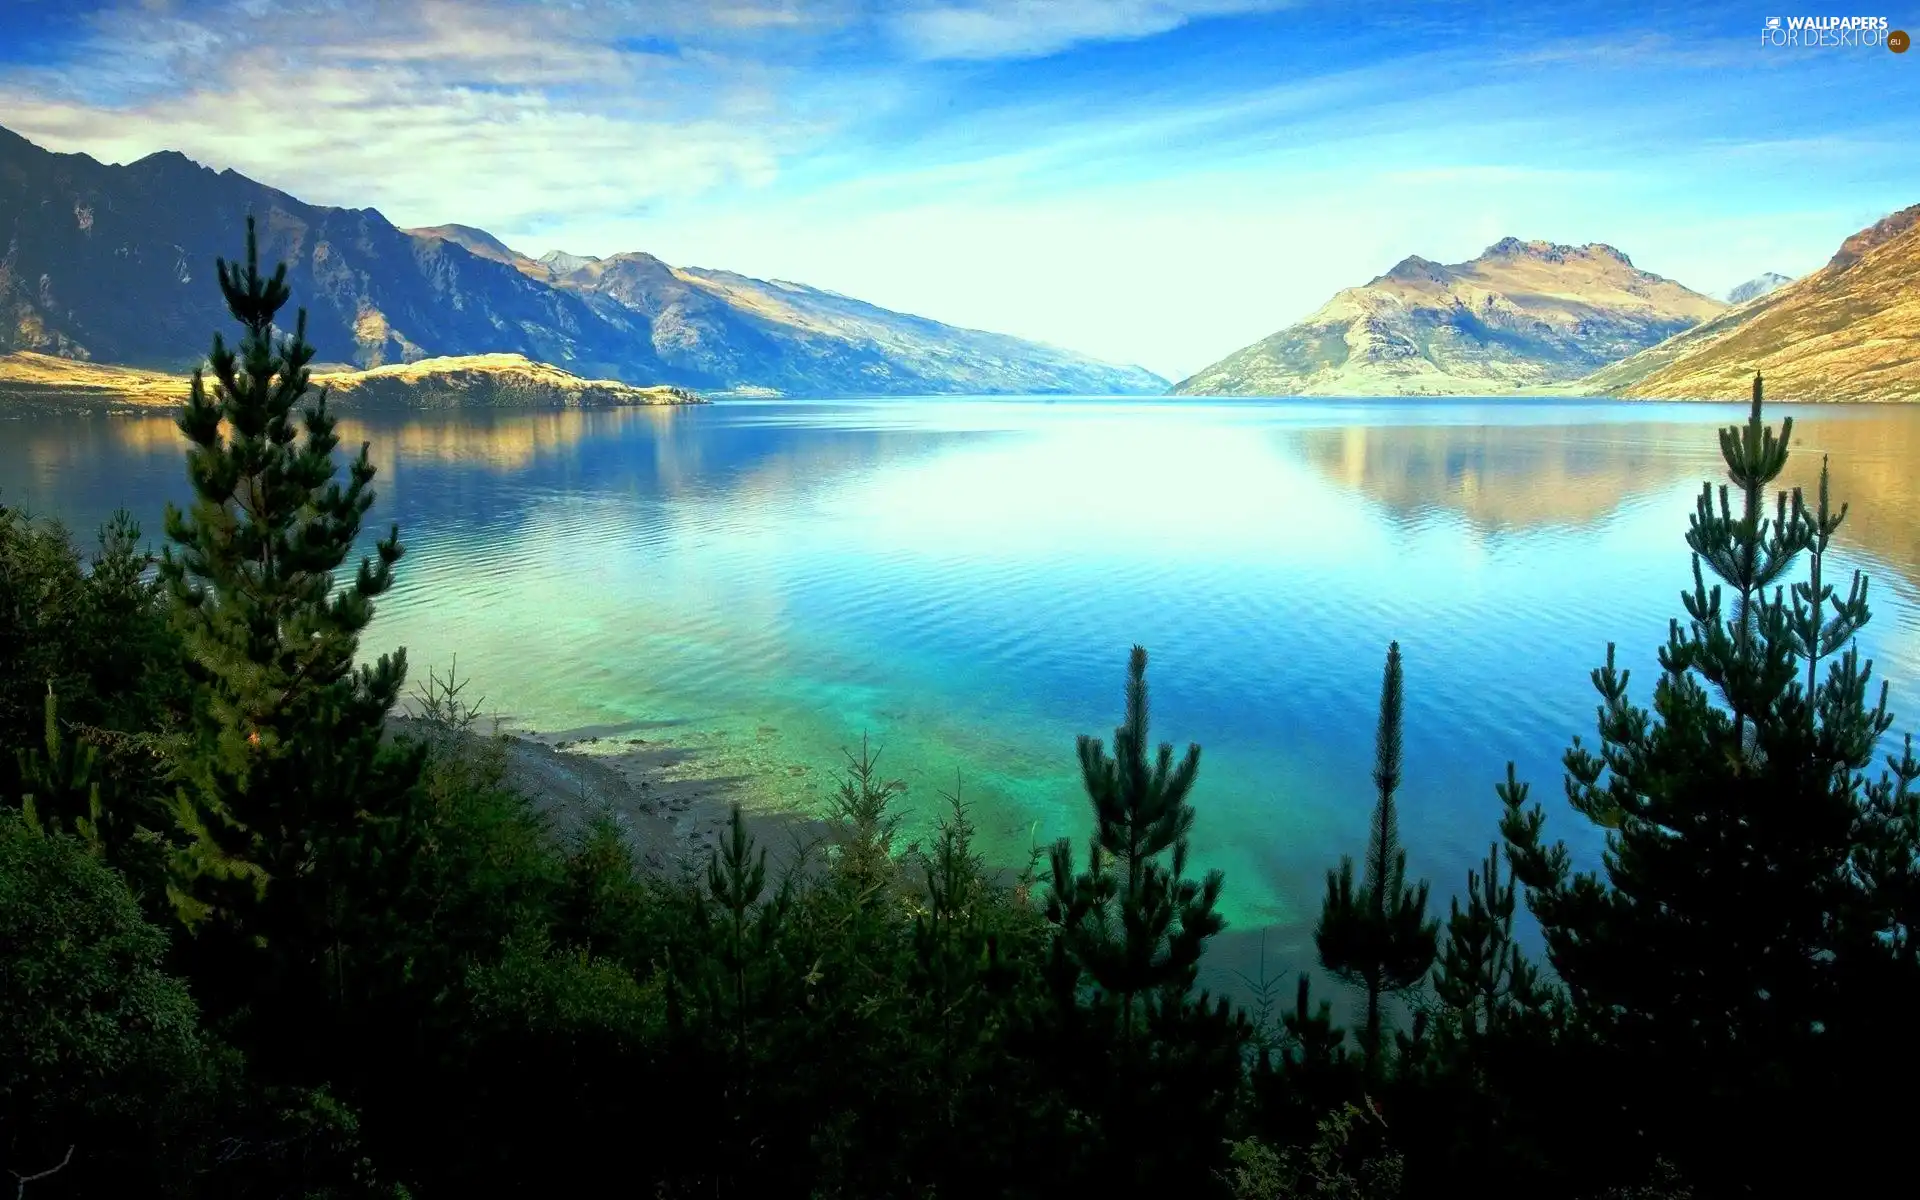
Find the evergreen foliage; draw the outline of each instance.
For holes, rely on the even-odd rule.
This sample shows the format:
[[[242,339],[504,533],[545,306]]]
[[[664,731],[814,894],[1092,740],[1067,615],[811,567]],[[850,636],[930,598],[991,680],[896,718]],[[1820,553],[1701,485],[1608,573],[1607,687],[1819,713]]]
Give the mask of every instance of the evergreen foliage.
[[[191,748],[180,760],[176,823],[185,836],[173,863],[172,900],[189,925],[208,924],[201,952],[227,959],[212,1001],[219,1011],[249,1011],[258,1019],[297,1020],[323,1032],[351,1002],[367,999],[386,952],[379,914],[405,889],[405,862],[417,849],[416,789],[421,753],[386,742],[383,725],[405,682],[404,652],[355,668],[358,640],[402,553],[396,528],[362,563],[351,585],[335,589],[334,572],[347,559],[372,500],[373,467],[364,444],[342,488],[332,454],[338,442],[322,392],[308,409],[310,347],[302,310],[291,337],[276,339],[275,317],[289,298],[284,266],[263,277],[250,219],[244,264],[218,263],[219,285],[242,334],[236,353],[217,334],[207,362],[215,381],[210,395],[198,370],[180,418],[195,501],[188,512],[167,509],[168,547],[160,564],[198,694]]]
[[[1045,913],[1056,933],[1047,969],[1063,1019],[1064,1044],[1082,1047],[1076,1071],[1097,1070],[1079,1086],[1100,1092],[1108,1150],[1089,1167],[1102,1185],[1145,1192],[1217,1164],[1222,1131],[1238,1084],[1240,1050],[1252,1033],[1242,1013],[1193,991],[1205,942],[1226,926],[1216,909],[1224,877],[1216,869],[1197,881],[1186,875],[1194,813],[1188,797],[1197,777],[1201,748],[1192,744],[1176,766],[1170,742],[1150,751],[1146,651],[1136,644],[1130,655],[1123,724],[1115,730],[1111,754],[1100,740],[1084,735],[1078,741],[1081,776],[1095,819],[1086,871],[1076,873],[1071,842],[1064,838],[1051,849],[1051,889]]]
[[[1111,755],[1100,740],[1084,735],[1077,741],[1082,779],[1096,819],[1086,873],[1075,874],[1071,841],[1062,839],[1051,853],[1053,894],[1048,903],[1048,917],[1061,931],[1061,952],[1094,989],[1095,1002],[1115,1008],[1123,1044],[1132,1042],[1153,1005],[1181,1004],[1196,978],[1204,941],[1225,927],[1215,909],[1224,877],[1217,870],[1194,882],[1185,873],[1194,810],[1186,800],[1198,773],[1200,748],[1192,744],[1176,767],[1171,743],[1149,751],[1145,649],[1136,645],[1130,655],[1124,723],[1115,730]]]
[[[63,527],[38,521],[17,508],[0,503],[0,670],[0,728],[12,748],[42,745],[44,701],[49,692],[71,697],[83,689],[85,644],[85,575],[77,552]],[[15,754],[0,756],[0,778],[10,796],[18,793],[19,776]]]
[[[177,643],[157,599],[158,585],[146,574],[153,557],[140,548],[140,527],[124,509],[99,529],[96,553],[84,562],[64,528],[0,503],[0,739],[19,750],[44,747],[46,697],[55,696],[65,737],[85,737],[95,752],[123,760],[152,759],[156,744],[178,725],[187,691],[179,672]],[[0,755],[0,792],[18,795],[24,763],[18,754]]]
[[[1519,1016],[1540,1010],[1546,995],[1537,969],[1526,958],[1514,936],[1514,921],[1517,910],[1516,883],[1509,871],[1504,884],[1501,880],[1502,851],[1496,842],[1477,871],[1469,871],[1465,894],[1468,906],[1462,910],[1458,896],[1451,903],[1445,943],[1433,981],[1435,996],[1455,1019],[1450,1027],[1468,1042],[1497,1035]],[[1511,780],[1502,789],[1515,786]]]
[[[85,559],[58,526],[0,509],[0,1166],[36,1195],[409,1196],[596,1194],[608,1185],[652,1197],[1033,1198],[1072,1195],[1428,1197],[1485,1185],[1543,1198],[1752,1194],[1817,1172],[1831,1191],[1904,1170],[1905,1107],[1860,1100],[1920,1067],[1899,1023],[1920,987],[1920,769],[1909,744],[1869,774],[1892,720],[1853,641],[1869,617],[1865,579],[1834,586],[1830,550],[1845,513],[1826,493],[1762,503],[1790,442],[1762,425],[1757,381],[1747,424],[1721,435],[1731,488],[1703,493],[1688,536],[1696,568],[1648,710],[1635,707],[1613,658],[1598,672],[1600,745],[1566,752],[1568,800],[1608,838],[1599,867],[1580,871],[1511,767],[1499,788],[1502,839],[1452,900],[1441,938],[1397,839],[1403,685],[1397,644],[1383,678],[1367,858],[1332,872],[1316,943],[1325,967],[1367,993],[1365,1024],[1351,1040],[1304,974],[1282,1012],[1262,971],[1255,1020],[1197,987],[1205,947],[1223,928],[1220,873],[1189,873],[1200,748],[1150,744],[1145,650],[1134,647],[1114,738],[1078,740],[1079,777],[1094,818],[1085,864],[1065,839],[1015,873],[987,862],[958,784],[928,845],[898,845],[905,792],[863,738],[826,808],[824,838],[770,854],[737,807],[718,845],[689,871],[645,870],[617,811],[562,823],[510,786],[505,747],[453,674],[428,674],[402,739],[387,733],[406,668],[400,653],[357,668],[358,640],[400,554],[394,532],[338,587],[372,496],[366,446],[338,483],[324,396],[307,401],[305,340],[276,336],[285,278],[260,273],[250,230],[247,261],[218,272],[242,341],[215,351],[182,416],[196,503],[170,518],[159,578],[124,513]],[[1389,1040],[1384,1002],[1398,995],[1413,1018]],[[1546,965],[1521,952],[1529,913],[1538,922]]]
[[[1280,1152],[1257,1140],[1238,1141],[1231,1149],[1232,1166],[1226,1176],[1234,1200],[1308,1200],[1391,1200],[1402,1195],[1403,1157],[1383,1145],[1385,1122],[1369,1100],[1364,1105],[1349,1103],[1318,1121],[1312,1143]]]
[[[1792,418],[1777,433],[1762,421],[1762,382],[1756,374],[1747,422],[1719,434],[1730,489],[1703,487],[1688,533],[1695,581],[1661,651],[1651,710],[1634,705],[1612,647],[1593,681],[1601,697],[1598,754],[1575,739],[1565,756],[1568,797],[1575,811],[1608,832],[1600,870],[1576,871],[1565,845],[1544,840],[1544,812],[1510,792],[1502,825],[1512,863],[1579,1021],[1600,1044],[1614,1088],[1633,1082],[1625,1147],[1669,1157],[1688,1177],[1727,1191],[1766,1187],[1798,1162],[1808,1139],[1833,1145],[1859,1119],[1844,1115],[1889,1060],[1883,1005],[1920,983],[1901,961],[1902,911],[1864,860],[1901,857],[1911,842],[1912,755],[1888,760],[1892,774],[1874,783],[1866,775],[1880,737],[1892,726],[1884,683],[1870,703],[1871,667],[1849,643],[1869,617],[1866,580],[1857,572],[1843,595],[1824,576],[1829,540],[1845,513],[1831,511],[1824,464],[1815,508],[1797,492],[1778,495],[1769,517],[1764,492],[1788,461]],[[1847,1173],[1898,1162],[1871,1148],[1834,1165]],[[1807,578],[1780,587],[1804,554]]]
[[[183,1190],[197,1157],[186,1118],[198,1104],[206,1103],[215,1083],[213,1055],[185,984],[163,969],[167,934],[146,921],[119,874],[100,862],[75,837],[31,829],[18,812],[0,813],[0,1040],[0,1161],[19,1174],[60,1162],[70,1146],[86,1148],[48,1187],[103,1189],[116,1179],[138,1179],[147,1188],[171,1194]]]
[[[1437,924],[1426,917],[1429,886],[1424,880],[1414,886],[1405,883],[1406,853],[1399,843],[1394,795],[1402,776],[1403,677],[1398,642],[1390,645],[1383,676],[1373,778],[1377,792],[1363,877],[1356,889],[1353,862],[1344,856],[1339,869],[1329,872],[1327,893],[1314,936],[1323,966],[1342,981],[1363,988],[1366,998],[1365,1023],[1359,1038],[1368,1071],[1378,1066],[1382,1048],[1382,997],[1407,992],[1422,983],[1434,959]]]

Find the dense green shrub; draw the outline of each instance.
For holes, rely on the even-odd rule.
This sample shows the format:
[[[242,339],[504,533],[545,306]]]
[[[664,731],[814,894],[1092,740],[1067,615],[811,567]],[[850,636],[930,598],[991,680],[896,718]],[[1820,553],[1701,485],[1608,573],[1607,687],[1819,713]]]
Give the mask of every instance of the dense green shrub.
[[[100,1188],[117,1181],[146,1190],[176,1190],[198,1154],[188,1141],[193,1111],[208,1102],[217,1082],[217,1048],[206,1036],[186,984],[163,969],[168,935],[145,920],[121,876],[95,858],[77,838],[37,833],[15,812],[0,812],[0,1157],[7,1169],[25,1175],[61,1162],[70,1146],[75,1151],[57,1186]]]

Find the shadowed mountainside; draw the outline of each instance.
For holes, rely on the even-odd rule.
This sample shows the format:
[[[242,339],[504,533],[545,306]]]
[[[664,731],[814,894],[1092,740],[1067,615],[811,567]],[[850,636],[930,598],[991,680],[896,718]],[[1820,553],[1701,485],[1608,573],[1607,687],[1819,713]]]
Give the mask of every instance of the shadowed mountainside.
[[[722,272],[682,271],[638,252],[600,260],[557,253],[532,261],[476,228],[452,225],[406,232],[374,210],[315,206],[229,170],[216,172],[169,151],[122,166],[102,164],[85,155],[51,153],[0,129],[0,225],[9,235],[0,264],[0,352],[28,350],[63,358],[184,372],[227,318],[217,289],[207,285],[216,257],[237,254],[249,212],[259,219],[262,262],[285,262],[320,361],[368,368],[429,358],[504,353],[558,366],[577,376],[716,391],[751,390],[792,395],[979,393],[1159,394],[1167,382],[1141,368],[1116,366],[1016,338],[952,327],[791,284],[768,283]]]

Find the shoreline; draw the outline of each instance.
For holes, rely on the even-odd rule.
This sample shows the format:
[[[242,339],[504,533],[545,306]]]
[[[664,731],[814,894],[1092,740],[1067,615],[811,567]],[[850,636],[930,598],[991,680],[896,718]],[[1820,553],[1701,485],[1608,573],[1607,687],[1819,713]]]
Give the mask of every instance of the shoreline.
[[[732,805],[740,803],[745,827],[773,864],[791,860],[802,846],[821,843],[827,832],[827,823],[811,813],[749,807],[746,776],[721,773],[697,751],[660,736],[652,726],[601,726],[546,732],[517,729],[495,717],[491,733],[472,728],[455,735],[465,748],[482,751],[497,746],[503,757],[503,781],[534,804],[564,840],[582,829],[596,812],[609,811],[626,832],[640,866],[651,873],[666,875],[700,869],[724,838]],[[431,739],[441,735],[411,715],[396,713],[388,719],[393,732]]]

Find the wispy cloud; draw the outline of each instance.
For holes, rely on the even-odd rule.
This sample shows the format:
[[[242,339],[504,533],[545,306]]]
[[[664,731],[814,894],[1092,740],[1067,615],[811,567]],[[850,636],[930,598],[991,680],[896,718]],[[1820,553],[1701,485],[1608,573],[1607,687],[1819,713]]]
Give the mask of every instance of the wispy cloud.
[[[714,35],[694,2],[553,6],[444,0],[415,4],[294,3],[257,17],[253,0],[207,6],[141,5],[101,11],[89,21],[87,52],[55,67],[23,67],[0,77],[0,120],[31,138],[121,161],[166,147],[218,166],[231,166],[311,199],[354,205],[375,201],[398,220],[485,220],[515,228],[562,224],[583,214],[638,213],[653,202],[771,180],[783,153],[798,152],[833,128],[817,109],[790,112],[780,103],[781,72],[739,42],[793,31],[812,18],[787,3],[737,4],[706,10],[726,18]],[[707,44],[667,54],[636,35],[681,36],[707,29]]]
[[[1271,11],[1287,6],[1288,0],[973,0],[963,3],[937,2],[911,6],[891,17],[891,25],[906,46],[919,57],[932,60],[1022,58],[1045,56],[1081,43],[1138,39],[1168,32],[1197,19]]]
[[[0,122],[45,145],[119,162],[171,148],[321,203],[376,207],[399,224],[478,224],[527,252],[651,250],[672,261],[794,279],[961,324],[1000,329],[1181,375],[1300,316],[1411,253],[1453,262],[1506,235],[1616,244],[1646,267],[1700,288],[1719,288],[1766,270],[1810,270],[1862,219],[1917,200],[1897,114],[1920,107],[1920,77],[1894,55],[1763,55],[1749,8],[1710,0],[1659,15],[1607,4],[1509,10],[1385,0],[1361,10],[1317,0],[238,0],[0,0]]]

